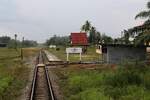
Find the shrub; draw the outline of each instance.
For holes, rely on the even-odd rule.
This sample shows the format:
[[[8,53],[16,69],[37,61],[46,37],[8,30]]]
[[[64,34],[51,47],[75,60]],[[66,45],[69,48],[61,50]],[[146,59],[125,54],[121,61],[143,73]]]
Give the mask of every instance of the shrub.
[[[75,95],[69,96],[71,97],[67,99],[69,100],[109,100],[109,98],[103,94],[103,93],[100,89],[96,88],[89,88],[89,89],[79,93]]]
[[[94,88],[100,86],[100,85],[102,82],[102,80],[103,78],[101,73],[95,72],[86,71],[84,72],[80,72],[80,75],[79,73],[75,73],[71,75],[71,76],[68,80],[69,89],[73,92],[71,93],[75,93],[80,92],[89,88],[94,87]]]
[[[132,86],[128,86],[126,90],[127,90],[127,94],[121,97],[121,100],[146,100],[142,98],[145,96],[144,95],[144,91],[143,87],[139,87],[135,85],[130,85]]]
[[[111,75],[106,75],[104,79],[104,83],[105,85],[109,85],[113,87],[123,87],[127,85],[135,85],[133,84],[137,85],[141,85],[143,81],[140,74],[136,72],[129,71],[125,71],[124,69],[124,71],[120,70],[115,73]]]
[[[4,92],[7,87],[8,89],[9,84],[12,82],[13,78],[8,76],[5,77],[0,79],[0,94]]]
[[[115,72],[117,73],[112,73],[111,75],[109,74],[104,77],[104,83],[105,87],[104,90],[105,94],[111,97],[115,100],[117,100],[123,96],[128,94],[128,89],[127,87],[131,85],[139,86],[143,84],[143,80],[141,76],[141,74],[136,71],[130,70],[124,70],[124,68],[120,69],[119,69]]]
[[[150,90],[150,73],[146,73],[144,76],[144,85],[147,90]]]

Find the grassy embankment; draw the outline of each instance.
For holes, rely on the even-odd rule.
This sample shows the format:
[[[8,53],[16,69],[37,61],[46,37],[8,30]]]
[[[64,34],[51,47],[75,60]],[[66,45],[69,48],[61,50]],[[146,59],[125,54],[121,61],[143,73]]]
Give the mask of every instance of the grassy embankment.
[[[88,47],[88,50],[86,54],[82,54],[82,61],[97,61],[101,60],[101,55],[96,53],[96,48],[94,47]],[[60,49],[61,50],[57,51],[54,49],[48,49],[51,53],[55,55],[59,58],[64,61],[66,61],[66,48],[64,47],[60,47]],[[69,56],[69,60],[72,61],[79,61],[79,54],[70,54]]]
[[[64,95],[64,100],[150,100],[150,74],[150,69],[148,66],[140,64],[139,65],[131,64],[126,64],[124,65],[119,66],[113,67],[115,66],[109,66],[99,65],[96,70],[85,69],[79,68],[83,66],[78,67],[74,65],[75,66],[71,66],[64,68],[60,68],[52,70],[58,75],[59,79],[59,83]]]
[[[64,99],[67,100],[150,100],[150,73],[149,75],[150,70],[149,65],[141,64],[129,64],[125,63],[127,64],[115,66],[95,65],[96,66],[91,65],[91,67],[95,67],[95,69],[91,70],[91,68],[86,69],[86,66],[80,65],[81,66],[74,65],[63,68],[57,68],[52,71],[58,75],[59,79],[59,83],[62,91],[64,95]],[[90,61],[99,58],[99,55],[95,53],[95,49],[93,48],[89,48],[87,54],[85,54],[85,57],[83,56],[84,61]],[[48,50],[57,56],[62,59],[65,60],[66,56],[65,52],[65,48],[60,48],[60,51],[56,51],[52,49]],[[77,61],[78,57],[79,56],[73,55],[72,54],[70,58],[72,62],[73,61]]]
[[[29,68],[25,65],[23,61],[21,61],[19,51],[17,52],[16,50],[12,49],[4,48],[0,48],[0,100],[16,100],[17,97],[21,95],[21,89],[23,89],[26,85],[26,84],[28,81],[29,72],[30,72]],[[30,54],[34,54],[32,53],[28,53],[32,51],[33,50],[25,50],[24,53],[26,57],[29,57]]]

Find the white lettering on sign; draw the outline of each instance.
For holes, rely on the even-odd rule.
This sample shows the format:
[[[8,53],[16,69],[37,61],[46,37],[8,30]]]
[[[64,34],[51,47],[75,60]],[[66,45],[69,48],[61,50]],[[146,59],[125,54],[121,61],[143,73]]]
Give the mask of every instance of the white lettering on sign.
[[[81,62],[81,58],[82,54],[81,56],[82,50],[82,48],[78,48],[80,47],[76,48],[66,48],[67,57],[67,61],[69,61],[69,54],[72,54],[70,53],[75,54],[80,54],[80,60]]]
[[[82,48],[66,48],[66,53],[82,53]]]

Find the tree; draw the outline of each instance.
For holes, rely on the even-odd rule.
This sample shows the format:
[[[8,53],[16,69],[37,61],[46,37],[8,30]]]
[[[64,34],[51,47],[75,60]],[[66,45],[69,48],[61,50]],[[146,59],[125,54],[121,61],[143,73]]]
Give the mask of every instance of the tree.
[[[101,33],[100,32],[96,32],[96,36],[95,40],[97,44],[102,42]]]
[[[89,33],[88,39],[89,41],[89,43],[94,44],[96,44],[100,42],[102,43],[102,38],[100,32],[97,31],[95,27],[91,25],[91,23],[87,20],[83,26],[82,24],[81,31],[87,32],[85,33]]]
[[[96,35],[96,28],[95,27],[91,27],[90,32],[89,38],[89,42],[94,44],[95,43]]]
[[[124,33],[123,40],[125,43],[126,44],[130,44],[129,37],[130,39],[130,35],[128,31],[126,30],[124,30]]]
[[[15,36],[15,49],[17,49],[17,34],[13,35]]]
[[[103,44],[109,44],[113,43],[113,39],[111,37],[104,34],[102,34],[101,39]]]
[[[62,36],[62,37],[54,35],[54,36],[47,40],[45,44],[48,46],[51,45],[60,45],[65,46],[69,44],[69,37],[67,36]]]
[[[137,36],[135,39],[135,45],[141,44],[145,43],[143,44],[149,45],[150,39],[150,30],[147,30]]]
[[[32,40],[24,40],[23,43],[24,47],[33,47],[37,46],[37,42]]]
[[[147,4],[147,6],[148,10],[145,10],[141,12],[135,16],[135,19],[140,18],[148,18],[149,21],[150,19],[150,0]]]
[[[11,39],[11,38],[7,36],[4,36],[0,37],[0,43],[4,43],[8,44]]]
[[[150,23],[150,0],[147,4],[147,6],[148,10],[143,11],[136,15],[135,18],[135,19],[139,18],[143,18],[147,19],[143,25],[145,28],[144,29],[140,29],[141,32],[135,37],[135,44],[141,44],[145,43],[143,44],[147,43],[145,44],[149,45],[150,37],[150,29],[149,31]]]
[[[87,20],[83,26],[82,24],[81,31],[89,32],[91,28],[91,23]]]

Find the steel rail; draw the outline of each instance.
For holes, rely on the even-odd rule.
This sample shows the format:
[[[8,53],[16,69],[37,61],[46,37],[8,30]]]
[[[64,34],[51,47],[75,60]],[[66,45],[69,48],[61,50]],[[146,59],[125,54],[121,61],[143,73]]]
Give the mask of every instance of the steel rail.
[[[47,83],[49,94],[48,92],[49,98],[49,100],[56,100],[53,92],[52,86],[48,72],[48,70],[46,66],[43,66],[45,74],[46,81],[46,85]],[[40,68],[36,65],[35,65],[33,78],[32,82],[30,95],[29,100],[36,100],[34,99],[36,87],[37,78],[38,68]],[[38,63],[39,65],[40,58],[44,64],[44,56],[46,56],[44,52],[40,51],[40,52],[36,60],[37,60],[36,63],[37,64]]]
[[[35,93],[34,89],[35,91],[35,86],[37,74],[37,66],[35,66],[34,74],[32,84],[30,96],[29,100],[33,100],[34,96],[34,91]]]
[[[47,80],[49,89],[51,97],[51,100],[55,100],[54,92],[53,91],[52,86],[48,72],[48,68],[47,70],[46,65],[45,67],[46,76]]]

